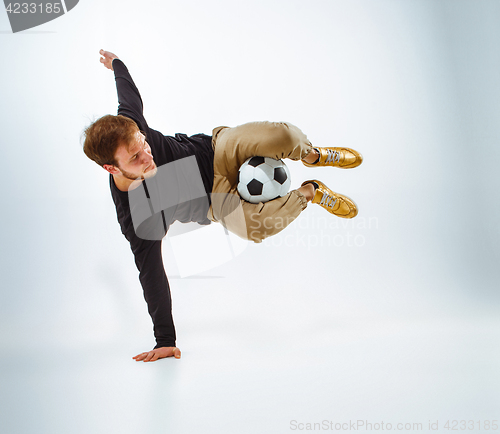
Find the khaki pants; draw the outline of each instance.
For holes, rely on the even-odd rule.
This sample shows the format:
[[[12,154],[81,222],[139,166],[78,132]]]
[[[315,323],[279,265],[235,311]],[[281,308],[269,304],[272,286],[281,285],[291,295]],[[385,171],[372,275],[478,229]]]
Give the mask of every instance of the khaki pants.
[[[290,191],[287,195],[264,203],[252,204],[241,199],[237,191],[237,177],[240,166],[249,158],[255,156],[270,157],[276,159],[289,158],[293,160],[300,160],[310,153],[313,147],[303,132],[295,126],[288,123],[258,122],[252,122],[232,128],[226,127],[218,127],[213,130],[212,143],[214,150],[214,182],[212,192],[212,204],[208,213],[208,218],[215,222],[219,222],[228,230],[242,238],[259,243],[264,239],[279,232],[294,220],[307,205],[307,201],[303,194],[297,190]]]

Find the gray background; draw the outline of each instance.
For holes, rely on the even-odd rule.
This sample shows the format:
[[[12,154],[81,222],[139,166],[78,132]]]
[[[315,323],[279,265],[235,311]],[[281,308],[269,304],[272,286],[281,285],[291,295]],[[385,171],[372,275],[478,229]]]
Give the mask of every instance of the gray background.
[[[289,433],[292,423],[361,420],[390,423],[438,422],[441,433],[446,420],[474,420],[472,432],[479,432],[478,421],[499,419],[499,215],[498,192],[500,76],[500,2],[485,0],[213,1],[85,1],[61,18],[29,31],[11,35],[7,14],[0,13],[2,175],[0,332],[0,426],[8,433],[91,433],[119,432],[226,433]],[[141,92],[149,125],[167,134],[209,132],[218,125],[233,126],[253,120],[285,120],[298,125],[317,146],[340,145],[358,148],[366,159],[361,167],[350,171],[305,168],[298,162],[290,162],[293,189],[306,179],[316,178],[357,201],[361,214],[352,221],[340,221],[313,204],[286,230],[261,245],[248,245],[238,257],[200,274],[180,279],[175,254],[165,242],[164,258],[170,279],[181,359],[137,364],[131,357],[154,346],[151,326],[129,245],[120,232],[109,190],[107,173],[83,155],[80,138],[83,128],[99,116],[117,111],[113,74],[99,63],[98,49],[112,50],[125,61]]]

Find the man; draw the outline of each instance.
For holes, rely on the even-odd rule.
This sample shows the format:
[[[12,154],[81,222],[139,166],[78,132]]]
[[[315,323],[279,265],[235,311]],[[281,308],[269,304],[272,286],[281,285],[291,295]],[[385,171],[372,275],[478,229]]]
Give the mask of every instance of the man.
[[[297,217],[310,200],[333,214],[346,219],[357,216],[357,207],[351,199],[332,191],[318,180],[305,181],[300,187],[284,196],[265,203],[251,204],[239,198],[236,188],[238,168],[250,156],[299,159],[308,167],[325,166],[352,168],[362,163],[362,156],[350,148],[314,148],[305,135],[296,127],[287,123],[255,122],[234,127],[215,127],[212,137],[204,134],[166,136],[149,127],[143,115],[142,99],[124,63],[111,52],[100,50],[100,61],[107,68],[114,71],[119,102],[118,116],[106,115],[96,121],[85,130],[84,153],[110,173],[110,187],[122,232],[130,243],[153,325],[157,344],[153,350],[136,355],[135,360],[148,362],[171,356],[180,359],[181,352],[176,346],[176,336],[172,315],[170,291],[161,256],[161,240],[174,221],[208,224],[212,221],[221,223],[227,229],[246,239],[258,242],[280,231]],[[148,225],[139,225],[134,221],[130,198],[142,186],[149,200],[147,182],[158,177],[159,168],[182,162],[189,162],[196,170],[189,173],[186,179],[198,179],[204,191],[202,197],[156,212],[147,219]],[[175,191],[171,188],[162,194],[167,196]]]

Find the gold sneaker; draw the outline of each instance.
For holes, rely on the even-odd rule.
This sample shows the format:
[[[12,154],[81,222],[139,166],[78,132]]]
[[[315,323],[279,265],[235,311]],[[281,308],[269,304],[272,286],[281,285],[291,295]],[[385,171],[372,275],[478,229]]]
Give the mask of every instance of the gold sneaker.
[[[358,213],[358,209],[355,203],[348,197],[332,191],[320,181],[316,180],[309,180],[302,183],[301,187],[308,183],[315,185],[315,193],[312,202],[318,204],[329,212],[341,218],[354,218]]]
[[[363,159],[362,155],[358,152],[350,148],[336,147],[317,147],[316,149],[320,155],[319,160],[315,163],[308,163],[302,160],[303,164],[308,167],[331,166],[335,167],[344,168],[344,169],[357,167],[362,163]]]

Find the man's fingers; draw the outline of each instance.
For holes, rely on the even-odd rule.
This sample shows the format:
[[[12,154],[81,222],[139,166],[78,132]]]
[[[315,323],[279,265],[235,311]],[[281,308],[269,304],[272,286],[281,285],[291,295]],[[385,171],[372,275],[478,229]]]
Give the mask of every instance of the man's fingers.
[[[159,353],[157,352],[152,353],[154,354],[152,358],[151,357],[150,361],[154,361],[158,360],[159,356]]]
[[[133,357],[136,361],[140,361],[144,359],[146,357],[148,353],[141,353]]]
[[[101,49],[99,52],[103,57],[108,58],[116,58],[119,57],[114,54],[114,53],[106,51]]]
[[[101,56],[100,61],[106,68],[111,69],[112,69],[111,64],[109,60],[110,59],[107,59],[102,57]]]
[[[175,348],[174,350],[174,354],[173,354],[175,358],[179,359],[181,356],[181,352],[179,348]]]

